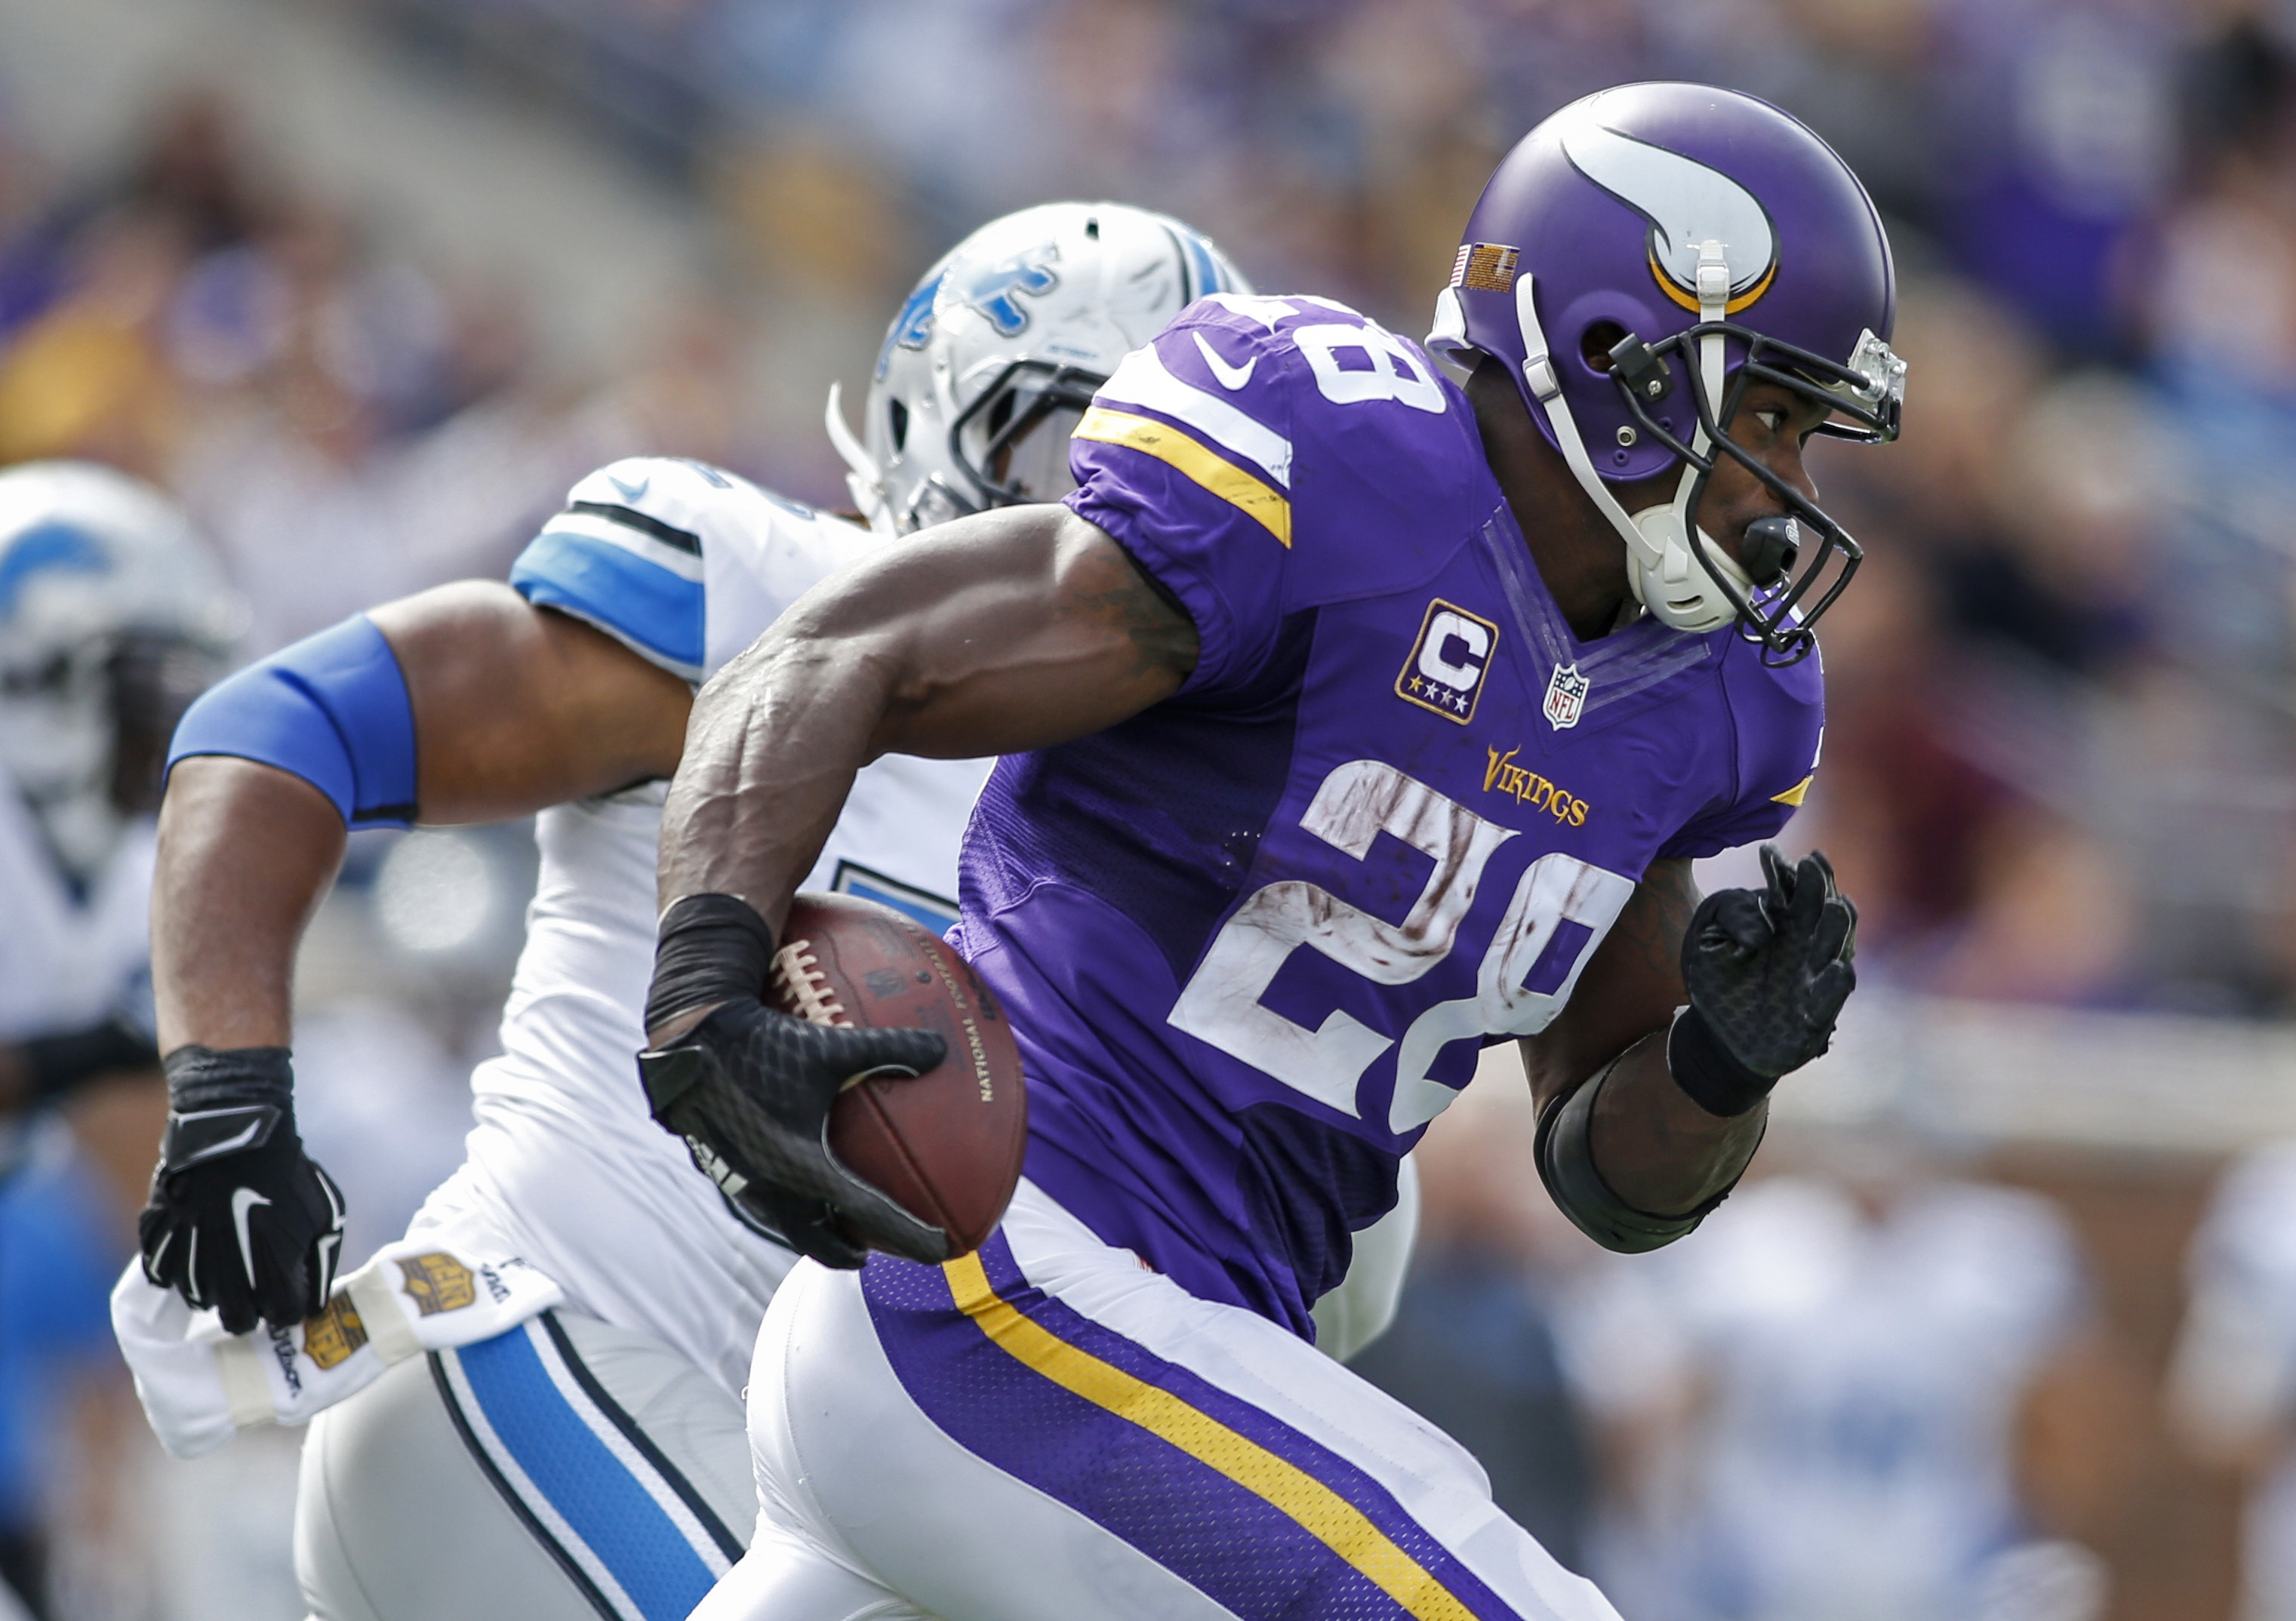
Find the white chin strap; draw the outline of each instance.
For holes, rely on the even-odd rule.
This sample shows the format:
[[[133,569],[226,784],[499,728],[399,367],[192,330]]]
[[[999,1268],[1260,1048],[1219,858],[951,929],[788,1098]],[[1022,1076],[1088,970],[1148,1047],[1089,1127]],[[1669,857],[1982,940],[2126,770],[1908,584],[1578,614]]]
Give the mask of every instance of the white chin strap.
[[[1697,479],[1696,469],[1685,463],[1673,499],[1629,515],[1595,470],[1568,405],[1535,306],[1532,275],[1519,274],[1514,287],[1519,323],[1525,348],[1523,374],[1547,417],[1560,448],[1578,483],[1623,538],[1629,552],[1629,585],[1638,602],[1664,624],[1681,631],[1707,633],[1734,620],[1737,610],[1693,553],[1690,538],[1690,503]],[[1719,242],[1702,246],[1699,276],[1702,322],[1718,322],[1725,315],[1729,275]],[[1708,399],[1719,403],[1725,356],[1722,338],[1711,334],[1702,340],[1702,361]],[[1707,536],[1708,553],[1748,590],[1751,580]],[[1709,448],[1702,421],[1693,439],[1693,450],[1702,457]]]
[[[841,384],[832,381],[828,396],[824,423],[832,444],[850,469],[847,477],[848,488],[856,504],[872,529],[891,537],[898,530],[890,505],[884,476],[861,442],[852,434],[841,410]]]

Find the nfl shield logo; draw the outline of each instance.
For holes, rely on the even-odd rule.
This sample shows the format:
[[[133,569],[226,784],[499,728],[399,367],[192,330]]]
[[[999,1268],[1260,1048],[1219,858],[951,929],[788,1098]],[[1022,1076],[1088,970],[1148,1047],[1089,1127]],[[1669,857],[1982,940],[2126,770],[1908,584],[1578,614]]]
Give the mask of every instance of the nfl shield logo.
[[[1575,664],[1555,666],[1545,697],[1543,715],[1557,731],[1575,726],[1580,719],[1585,699],[1590,685],[1589,680],[1579,674]]]

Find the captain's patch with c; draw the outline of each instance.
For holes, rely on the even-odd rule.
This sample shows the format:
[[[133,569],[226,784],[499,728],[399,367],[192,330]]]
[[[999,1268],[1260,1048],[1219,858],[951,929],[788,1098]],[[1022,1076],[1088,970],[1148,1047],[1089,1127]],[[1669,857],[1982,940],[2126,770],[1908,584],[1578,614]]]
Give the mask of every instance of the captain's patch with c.
[[[1439,598],[1430,602],[1422,626],[1395,684],[1397,696],[1464,726],[1472,720],[1485,675],[1496,652],[1499,629],[1493,622]]]

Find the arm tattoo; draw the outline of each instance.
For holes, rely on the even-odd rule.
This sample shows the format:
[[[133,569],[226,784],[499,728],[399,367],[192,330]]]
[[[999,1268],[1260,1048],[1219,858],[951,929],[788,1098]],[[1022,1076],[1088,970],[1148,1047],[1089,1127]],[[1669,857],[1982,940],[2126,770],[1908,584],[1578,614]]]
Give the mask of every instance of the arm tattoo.
[[[1177,595],[1119,546],[1124,565],[1116,578],[1092,583],[1099,588],[1086,588],[1078,594],[1080,607],[1120,626],[1138,657],[1135,674],[1143,675],[1160,670],[1191,671],[1200,652],[1200,641],[1192,618]]]

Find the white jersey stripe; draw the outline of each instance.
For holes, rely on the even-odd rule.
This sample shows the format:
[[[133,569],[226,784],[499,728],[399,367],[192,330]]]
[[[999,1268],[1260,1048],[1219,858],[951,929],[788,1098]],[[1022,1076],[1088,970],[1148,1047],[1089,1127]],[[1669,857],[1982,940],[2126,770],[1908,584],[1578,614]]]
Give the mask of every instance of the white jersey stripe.
[[[1170,417],[1264,468],[1277,484],[1287,488],[1293,448],[1292,442],[1224,399],[1183,381],[1168,371],[1152,345],[1129,353],[1097,394],[1096,399],[1136,404]]]

